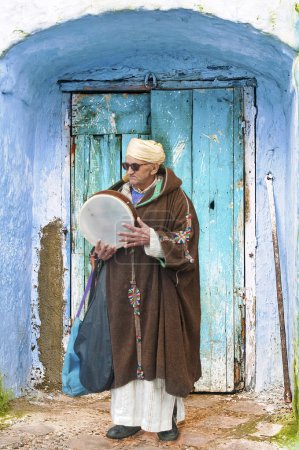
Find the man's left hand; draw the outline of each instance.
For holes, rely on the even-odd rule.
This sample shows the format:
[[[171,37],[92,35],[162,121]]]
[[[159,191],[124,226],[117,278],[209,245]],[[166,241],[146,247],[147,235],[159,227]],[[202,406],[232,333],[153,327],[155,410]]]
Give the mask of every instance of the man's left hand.
[[[131,232],[120,232],[117,234],[123,238],[119,240],[125,243],[124,248],[136,247],[137,246],[150,245],[150,227],[147,225],[138,217],[137,220],[140,227],[135,227],[127,224],[123,224],[123,227],[127,228]]]

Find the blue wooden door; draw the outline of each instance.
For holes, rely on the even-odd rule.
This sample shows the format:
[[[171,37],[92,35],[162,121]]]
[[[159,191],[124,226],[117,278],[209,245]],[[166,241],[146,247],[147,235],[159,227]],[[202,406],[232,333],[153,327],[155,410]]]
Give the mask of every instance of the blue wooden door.
[[[72,303],[74,311],[80,299],[89,269],[87,257],[90,247],[77,230],[77,214],[84,201],[94,192],[106,188],[121,177],[121,165],[129,138],[136,136],[155,139],[163,144],[167,156],[166,165],[172,168],[183,181],[183,188],[194,204],[200,221],[200,241],[199,246],[202,314],[201,325],[201,353],[203,376],[195,385],[195,390],[229,392],[239,385],[242,377],[242,304],[238,293],[244,284],[244,234],[243,211],[243,149],[241,123],[242,109],[242,89],[211,89],[164,91],[155,90],[150,93],[134,94],[73,95],[72,130],[75,150],[72,168]]]

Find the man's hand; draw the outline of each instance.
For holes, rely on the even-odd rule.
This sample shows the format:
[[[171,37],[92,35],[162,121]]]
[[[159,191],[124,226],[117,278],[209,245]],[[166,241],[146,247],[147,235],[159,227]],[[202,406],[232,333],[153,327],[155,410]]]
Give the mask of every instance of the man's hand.
[[[95,249],[89,256],[89,260],[91,265],[92,271],[94,271],[96,266],[97,256],[95,253]]]
[[[106,244],[100,241],[99,240],[96,244],[94,252],[95,253],[98,255],[98,258],[104,261],[105,261],[111,258],[116,252],[116,247],[111,245]]]
[[[131,232],[120,232],[117,234],[123,238],[119,240],[125,243],[123,247],[127,248],[146,245],[150,245],[150,227],[148,226],[138,217],[137,220],[140,226],[141,227],[135,227],[127,224],[123,224],[123,227],[127,228]]]

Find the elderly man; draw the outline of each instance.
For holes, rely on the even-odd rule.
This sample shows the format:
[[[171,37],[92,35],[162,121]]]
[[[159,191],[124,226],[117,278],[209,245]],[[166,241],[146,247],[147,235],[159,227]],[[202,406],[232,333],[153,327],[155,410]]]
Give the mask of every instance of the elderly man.
[[[199,356],[200,316],[198,252],[198,239],[199,229],[196,213],[192,204],[181,188],[181,181],[172,170],[163,166],[165,156],[162,145],[153,141],[133,138],[129,143],[123,168],[127,171],[124,179],[112,187],[126,195],[136,207],[138,214],[138,227],[128,226],[120,234],[125,247],[117,250],[101,242],[97,243],[95,251],[107,266],[107,300],[115,378],[111,394],[111,413],[114,426],[106,433],[109,438],[120,439],[133,435],[141,429],[157,433],[160,440],[167,441],[176,440],[179,434],[175,423],[184,419],[183,398],[192,390],[194,382],[202,375]]]

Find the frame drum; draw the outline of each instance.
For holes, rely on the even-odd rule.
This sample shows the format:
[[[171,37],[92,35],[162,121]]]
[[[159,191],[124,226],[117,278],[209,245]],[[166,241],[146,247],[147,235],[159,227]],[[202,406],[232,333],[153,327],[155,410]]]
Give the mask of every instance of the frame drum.
[[[129,231],[121,225],[123,224],[136,225],[137,213],[133,205],[127,197],[120,192],[109,190],[104,190],[95,194],[84,203],[79,214],[79,228],[82,234],[93,246],[100,240],[105,243],[115,246],[119,248],[125,244],[119,241],[120,237],[116,234],[119,232]]]

